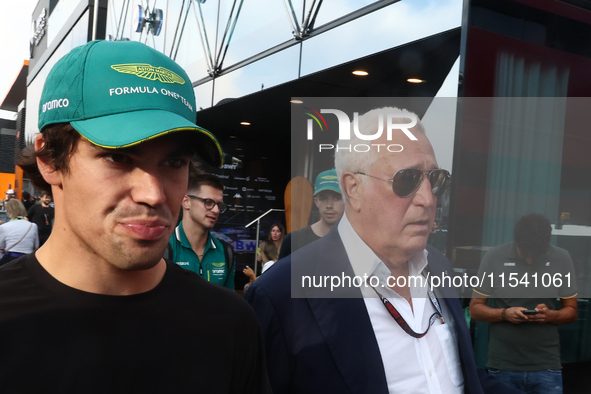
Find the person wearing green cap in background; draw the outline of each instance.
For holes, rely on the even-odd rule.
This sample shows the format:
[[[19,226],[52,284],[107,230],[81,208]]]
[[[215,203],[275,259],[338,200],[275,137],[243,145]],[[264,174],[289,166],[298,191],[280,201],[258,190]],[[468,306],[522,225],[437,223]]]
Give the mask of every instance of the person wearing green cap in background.
[[[319,212],[320,219],[313,224],[291,233],[286,236],[282,244],[279,256],[279,259],[287,256],[293,252],[319,239],[328,233],[333,226],[341,219],[345,209],[345,205],[342,197],[335,168],[320,173],[316,178],[314,196],[314,202]]]
[[[268,393],[268,385],[260,329],[253,312],[237,294],[210,283],[162,258],[176,223],[187,186],[189,169],[194,153],[210,165],[221,166],[224,154],[214,135],[195,124],[195,99],[191,82],[183,69],[163,54],[138,42],[94,41],[73,50],[57,62],[47,77],[39,106],[39,131],[32,148],[23,153],[20,165],[37,188],[51,190],[55,204],[54,228],[48,240],[36,253],[15,260],[0,269],[0,376],[3,392],[119,393],[144,392]]]

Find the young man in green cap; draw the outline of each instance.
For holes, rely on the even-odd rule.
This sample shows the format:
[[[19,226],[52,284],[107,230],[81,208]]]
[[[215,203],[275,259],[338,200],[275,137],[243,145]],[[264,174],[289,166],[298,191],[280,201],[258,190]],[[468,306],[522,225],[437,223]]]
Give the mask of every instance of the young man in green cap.
[[[314,196],[314,202],[319,212],[320,219],[313,224],[291,233],[286,236],[282,244],[279,256],[280,259],[305,246],[319,239],[328,233],[333,226],[341,219],[345,209],[345,205],[341,193],[336,172],[334,168],[320,173],[316,178]]]
[[[182,212],[183,218],[170,238],[171,252],[170,260],[180,266],[192,271],[209,281],[234,290],[234,253],[231,245],[214,237],[210,231],[216,224],[220,214],[226,210],[226,206],[223,201],[223,185],[220,179],[214,175],[208,174],[199,174],[190,177],[187,192],[182,201]]]
[[[94,41],[73,50],[57,62],[47,77],[39,108],[39,133],[32,153],[23,157],[21,165],[38,188],[52,190],[55,206],[54,228],[48,240],[37,252],[11,262],[0,269],[0,373],[3,392],[108,392],[112,393],[153,392],[259,393],[268,391],[259,327],[250,308],[236,295],[210,283],[162,258],[176,221],[187,184],[190,160],[195,152],[208,163],[220,166],[224,155],[214,135],[195,124],[195,101],[190,79],[182,69],[165,55],[140,43]]]

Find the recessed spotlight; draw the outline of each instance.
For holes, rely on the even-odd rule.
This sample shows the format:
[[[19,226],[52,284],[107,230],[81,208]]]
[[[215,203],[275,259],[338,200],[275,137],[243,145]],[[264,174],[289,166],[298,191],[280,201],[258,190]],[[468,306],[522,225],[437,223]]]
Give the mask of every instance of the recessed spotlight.
[[[358,76],[367,76],[368,74],[369,73],[363,70],[356,70],[351,73]]]
[[[229,136],[229,138],[233,138],[234,139],[238,137],[234,136]]]
[[[235,150],[240,151],[243,149],[241,148],[235,148]]]
[[[268,158],[266,157],[261,157],[261,159],[265,160]]]
[[[245,122],[240,122],[240,124],[245,126],[249,126],[252,124],[249,122],[243,121]]]
[[[238,155],[238,157],[245,157],[245,155]]]
[[[425,82],[424,80],[416,78],[411,78],[407,79],[407,82],[414,83],[421,83]]]
[[[303,104],[303,101],[298,99],[294,99],[289,101],[292,103],[295,104]]]

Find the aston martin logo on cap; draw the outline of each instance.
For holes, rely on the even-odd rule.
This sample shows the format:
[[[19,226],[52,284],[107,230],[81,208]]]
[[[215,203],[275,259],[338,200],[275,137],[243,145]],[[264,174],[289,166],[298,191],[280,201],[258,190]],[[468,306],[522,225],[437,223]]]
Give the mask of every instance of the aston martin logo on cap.
[[[149,64],[139,63],[133,63],[131,64],[125,64],[113,65],[110,67],[121,73],[126,73],[135,75],[141,78],[152,80],[158,80],[164,83],[178,83],[182,85],[186,82],[181,76],[163,67],[155,67]]]

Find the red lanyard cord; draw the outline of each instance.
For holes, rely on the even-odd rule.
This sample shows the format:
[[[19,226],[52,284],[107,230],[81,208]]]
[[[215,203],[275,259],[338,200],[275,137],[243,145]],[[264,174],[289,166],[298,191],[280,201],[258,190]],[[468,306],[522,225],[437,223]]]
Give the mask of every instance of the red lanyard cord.
[[[436,310],[436,312],[431,315],[429,319],[429,324],[425,332],[421,333],[416,333],[408,324],[392,304],[373,287],[372,288],[376,293],[390,314],[398,324],[406,333],[415,338],[421,338],[426,335],[435,320],[440,319],[441,323],[444,324],[444,320],[442,315],[442,311],[439,302],[431,290],[427,290],[431,302]]]

